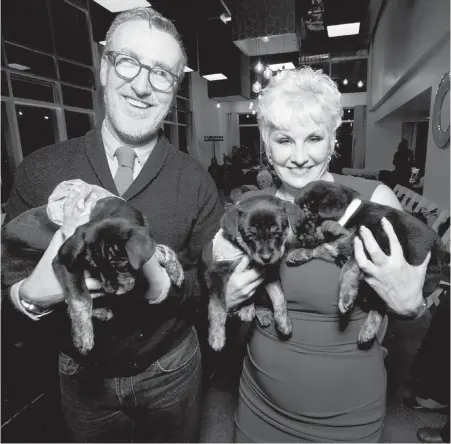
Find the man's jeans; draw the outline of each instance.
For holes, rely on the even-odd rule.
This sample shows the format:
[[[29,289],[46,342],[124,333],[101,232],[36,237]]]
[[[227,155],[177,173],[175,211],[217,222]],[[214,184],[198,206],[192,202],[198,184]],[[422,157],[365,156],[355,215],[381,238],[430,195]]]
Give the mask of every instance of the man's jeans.
[[[201,356],[196,332],[193,330],[185,340],[138,376],[90,380],[83,373],[83,369],[71,358],[61,353],[59,361],[59,370],[63,412],[66,424],[72,433],[73,442],[196,442],[198,438],[201,402]]]

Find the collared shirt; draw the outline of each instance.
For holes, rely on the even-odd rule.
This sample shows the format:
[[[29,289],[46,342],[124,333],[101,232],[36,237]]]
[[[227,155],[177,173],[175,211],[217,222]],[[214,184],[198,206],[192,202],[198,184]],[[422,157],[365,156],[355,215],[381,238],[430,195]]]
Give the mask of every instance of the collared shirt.
[[[118,164],[117,157],[114,155],[117,148],[123,145],[114,136],[108,129],[104,121],[101,128],[101,133],[107,157],[108,164],[113,178],[114,178],[118,168]],[[136,179],[155,146],[153,142],[138,148],[133,148],[136,154],[135,162],[133,172],[133,179]]]

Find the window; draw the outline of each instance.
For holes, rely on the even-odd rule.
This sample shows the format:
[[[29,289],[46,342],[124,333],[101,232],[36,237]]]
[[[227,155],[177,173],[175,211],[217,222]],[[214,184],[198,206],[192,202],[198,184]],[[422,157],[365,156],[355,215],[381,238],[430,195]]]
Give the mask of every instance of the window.
[[[356,59],[332,62],[331,67],[331,77],[336,83],[341,93],[348,93],[365,92],[367,88],[367,59]]]
[[[92,118],[89,114],[85,113],[78,113],[70,111],[65,111],[65,116],[67,133],[68,139],[84,136],[93,126],[92,122]]]
[[[58,56],[62,57],[92,66],[92,57],[90,37],[86,13],[64,1],[58,0],[49,0],[51,7],[51,15],[52,13],[56,52]]]
[[[44,51],[49,53],[53,52],[53,46],[51,34],[50,18],[46,0],[4,0],[2,3],[2,33],[5,40],[18,43],[28,47]]]
[[[241,114],[239,114],[239,125],[258,125],[256,115],[252,114],[251,110],[249,113]]]
[[[11,75],[11,83],[13,91],[13,96],[17,97],[49,102],[54,102],[54,95],[53,84],[49,82],[43,81],[37,79],[27,78],[14,75]]]
[[[5,43],[6,56],[8,65],[11,68],[45,77],[56,79],[56,70],[54,60],[52,57],[45,55],[17,46],[13,44]]]
[[[1,95],[5,96],[9,96],[10,95],[9,90],[6,74],[2,69],[1,74]]]
[[[164,133],[166,137],[169,141],[172,144],[177,147],[178,143],[177,138],[177,130],[178,126],[174,124],[165,123],[164,126]]]
[[[190,81],[189,83],[190,74],[186,72],[184,78],[179,86],[177,93],[179,95],[186,98],[190,98]]]
[[[71,106],[88,109],[93,109],[93,101],[92,92],[89,90],[85,90],[68,86],[63,84],[61,85],[63,97],[63,103],[66,105]]]
[[[54,110],[42,107],[16,105],[16,111],[23,157],[42,147],[53,144],[57,141],[56,132],[56,118]]]
[[[1,102],[1,120],[2,124],[1,139],[1,203],[4,204],[8,200],[13,181],[13,173],[8,156],[6,145],[7,122],[6,111],[6,107],[4,102]]]
[[[95,87],[95,82],[93,73],[92,69],[91,69],[60,60],[57,62],[59,63],[60,79],[67,82],[82,86],[89,87]]]
[[[177,126],[178,130],[178,148],[182,151],[186,153],[188,153],[188,126],[179,125]]]

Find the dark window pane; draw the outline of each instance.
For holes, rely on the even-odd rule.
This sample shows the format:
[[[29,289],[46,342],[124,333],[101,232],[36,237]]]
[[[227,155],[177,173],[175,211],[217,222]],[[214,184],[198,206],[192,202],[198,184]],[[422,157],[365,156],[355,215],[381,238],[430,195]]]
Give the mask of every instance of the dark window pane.
[[[177,145],[177,125],[169,124],[164,123],[164,133],[169,142],[175,146]]]
[[[178,111],[177,110],[178,119],[178,123],[181,124],[188,124],[189,122],[189,114],[184,112]]]
[[[92,93],[91,91],[79,89],[64,85],[61,85],[62,89],[63,97],[63,102],[65,105],[83,108],[89,109],[93,109],[93,104]]]
[[[73,111],[65,111],[66,127],[68,139],[84,136],[93,126],[92,123],[92,118],[89,114],[72,112]]]
[[[257,122],[256,115],[253,115],[251,110],[250,109],[249,113],[243,114],[239,114],[239,124],[244,125],[257,124]]]
[[[183,97],[190,98],[190,94],[189,81],[190,75],[189,73],[185,73],[184,79],[183,79],[181,84],[180,84],[178,89],[177,94]]]
[[[51,34],[50,20],[46,0],[2,0],[2,33],[5,40],[22,44],[25,46],[52,53],[53,49]]]
[[[93,72],[91,69],[60,60],[59,61],[60,79],[62,80],[82,86],[91,87],[95,87],[95,82]]]
[[[260,134],[258,126],[253,126],[249,127],[241,126],[239,129],[240,141],[240,145],[246,147],[250,155],[251,159],[251,164],[258,164],[260,160]]]
[[[14,96],[17,97],[49,102],[54,102],[54,97],[53,86],[51,83],[43,81],[36,79],[26,78],[24,77],[20,78],[11,74],[11,82]]]
[[[83,63],[91,66],[93,64],[87,19],[87,15],[82,11],[61,0],[50,0],[53,25],[55,36],[56,51],[59,56]]]
[[[4,71],[1,71],[1,95],[8,96],[10,95],[7,81],[6,74]]]
[[[186,153],[188,153],[188,127],[179,125],[178,128],[178,148],[182,151]]]
[[[23,156],[24,157],[36,150],[42,147],[50,145],[56,142],[56,118],[55,113],[52,109],[37,107],[20,105],[16,105],[16,110]]]
[[[56,79],[56,70],[53,58],[39,53],[10,44],[5,44],[6,54],[9,67],[30,73],[36,74],[44,77],[48,77]]]
[[[1,139],[1,202],[2,204],[6,202],[9,196],[13,180],[13,169],[9,162],[6,145],[7,119],[5,102],[1,102],[1,120],[2,124]]]
[[[190,101],[184,99],[178,98],[176,99],[177,103],[177,109],[182,111],[189,112],[190,110]]]

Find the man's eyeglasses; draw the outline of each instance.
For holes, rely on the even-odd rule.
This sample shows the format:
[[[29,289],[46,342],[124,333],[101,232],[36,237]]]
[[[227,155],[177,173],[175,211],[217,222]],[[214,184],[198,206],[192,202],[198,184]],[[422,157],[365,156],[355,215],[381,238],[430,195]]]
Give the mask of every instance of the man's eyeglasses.
[[[143,68],[147,69],[149,73],[148,78],[150,84],[155,90],[163,92],[169,90],[175,82],[179,80],[178,76],[170,72],[158,67],[151,67],[140,62],[134,58],[128,55],[113,51],[107,51],[106,54],[112,61],[116,72],[119,77],[125,80],[132,80],[138,76]]]

